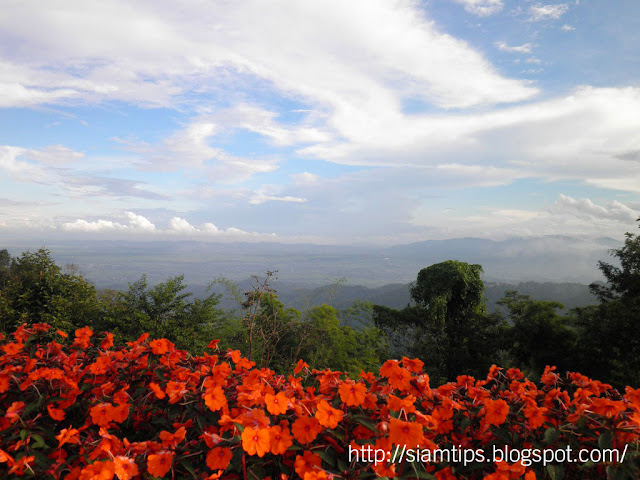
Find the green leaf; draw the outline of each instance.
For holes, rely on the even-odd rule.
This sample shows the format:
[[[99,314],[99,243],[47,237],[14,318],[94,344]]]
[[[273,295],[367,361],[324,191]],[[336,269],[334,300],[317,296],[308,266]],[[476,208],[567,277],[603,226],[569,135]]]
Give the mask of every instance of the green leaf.
[[[336,467],[336,460],[333,455],[330,454],[326,451],[317,451],[314,453],[317,453],[320,458],[332,466]]]
[[[564,474],[564,470],[562,466],[553,464],[548,464],[546,467],[547,472],[551,480],[560,480],[563,478]]]
[[[544,436],[545,443],[548,445],[552,444],[556,442],[560,436],[560,432],[556,429],[554,428],[550,428],[545,431]]]
[[[31,438],[35,440],[35,442],[32,447],[32,448],[36,449],[40,448],[47,447],[47,446],[42,436],[38,434],[31,434]]]
[[[193,477],[195,479],[197,479],[197,475],[193,466],[191,462],[181,462],[180,465],[184,467]]]
[[[356,422],[375,432],[377,432],[377,427],[370,421],[368,417],[366,417],[359,415],[355,415],[351,418]]]
[[[607,430],[601,434],[598,440],[598,445],[600,449],[612,449],[613,447],[612,440],[613,442],[613,433],[611,430]]]

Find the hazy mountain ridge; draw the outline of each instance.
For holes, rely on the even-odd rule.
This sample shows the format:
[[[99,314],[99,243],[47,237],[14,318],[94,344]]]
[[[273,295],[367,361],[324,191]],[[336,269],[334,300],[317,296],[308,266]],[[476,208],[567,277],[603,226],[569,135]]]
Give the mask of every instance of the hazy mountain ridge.
[[[515,238],[499,241],[476,238],[461,238],[445,240],[431,240],[390,247],[265,243],[212,243],[192,241],[162,241],[150,242],[93,240],[89,241],[59,241],[45,245],[59,265],[74,264],[100,288],[121,288],[146,273],[151,283],[163,282],[167,277],[184,274],[187,284],[206,285],[214,278],[221,276],[237,281],[276,270],[281,281],[293,283],[306,288],[322,286],[344,279],[350,285],[362,285],[372,288],[392,284],[404,284],[413,281],[421,268],[450,259],[482,264],[486,281],[516,283],[526,281],[587,283],[603,279],[597,267],[597,260],[610,261],[609,250],[622,243],[610,238],[584,239],[558,236],[532,238]],[[27,249],[34,250],[43,246],[36,244],[21,246],[6,245],[14,256]]]

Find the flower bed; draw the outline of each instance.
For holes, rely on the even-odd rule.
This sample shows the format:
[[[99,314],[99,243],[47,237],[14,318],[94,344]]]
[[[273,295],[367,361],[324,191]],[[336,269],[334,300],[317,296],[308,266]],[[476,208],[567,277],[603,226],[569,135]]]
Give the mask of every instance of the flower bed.
[[[267,369],[258,369],[237,351],[217,352],[215,341],[208,345],[212,352],[194,358],[164,339],[149,340],[148,334],[122,347],[114,347],[112,334],[95,335],[88,327],[76,330],[74,339],[43,324],[21,327],[8,338],[0,338],[0,478],[34,476],[38,478],[85,479],[187,478],[274,479],[374,478],[379,477],[452,479],[639,478],[640,389],[627,388],[623,396],[607,385],[574,372],[561,376],[548,367],[537,385],[517,370],[492,367],[484,380],[462,375],[454,382],[433,389],[419,359],[388,360],[377,374],[363,372],[358,379],[350,379],[340,372],[310,369],[301,361],[288,378]],[[511,451],[614,450],[625,453],[624,462],[567,462],[493,461],[488,452]],[[436,451],[459,452],[462,456],[476,451],[475,459],[432,457]]]

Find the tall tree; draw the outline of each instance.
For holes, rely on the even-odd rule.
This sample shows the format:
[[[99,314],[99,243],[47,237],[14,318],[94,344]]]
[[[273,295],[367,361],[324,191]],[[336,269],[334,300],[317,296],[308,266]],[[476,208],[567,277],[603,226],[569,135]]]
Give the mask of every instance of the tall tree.
[[[422,358],[431,372],[441,381],[450,380],[463,373],[479,373],[490,365],[496,352],[502,345],[504,323],[499,317],[487,315],[484,295],[484,284],[481,278],[482,266],[450,260],[422,269],[418,274],[416,283],[410,288],[411,297],[415,304],[400,311],[379,306],[374,307],[374,320],[377,326],[387,333],[392,341],[399,340],[406,352]]]
[[[623,246],[610,252],[617,260],[618,265],[601,261],[597,263],[607,282],[605,285],[595,283],[590,285],[592,292],[598,296],[599,302],[598,306],[576,309],[575,323],[579,330],[579,337],[577,345],[581,366],[586,373],[620,387],[627,385],[640,386],[640,235],[626,232]]]

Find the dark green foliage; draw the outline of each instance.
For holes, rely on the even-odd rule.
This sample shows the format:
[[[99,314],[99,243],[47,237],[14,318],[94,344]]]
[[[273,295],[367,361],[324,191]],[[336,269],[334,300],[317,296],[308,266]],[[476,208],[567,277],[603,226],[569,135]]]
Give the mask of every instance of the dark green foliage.
[[[640,386],[640,236],[627,233],[624,244],[621,248],[612,250],[612,255],[619,261],[619,266],[600,261],[599,266],[607,281],[605,285],[593,283],[590,288],[598,297],[600,304],[592,307],[576,309],[574,322],[579,332],[579,339],[576,347],[578,360],[584,372],[620,387],[625,385]]]
[[[107,312],[103,319],[95,324],[98,329],[114,332],[121,340],[132,340],[147,332],[153,337],[158,338],[164,337],[175,343],[178,348],[185,349],[193,353],[201,353],[209,341],[213,339],[218,328],[223,328],[224,320],[222,312],[215,308],[219,301],[219,295],[211,294],[203,299],[192,298],[192,294],[185,291],[187,287],[183,284],[184,276],[171,277],[166,281],[152,287],[148,286],[146,275],[130,285],[128,291],[115,293],[109,297]]]
[[[486,306],[483,295],[484,286],[480,276],[482,269],[480,265],[472,265],[457,261],[446,261],[421,270],[411,291],[411,296],[416,305],[399,310],[376,306],[373,315],[375,324],[389,336],[394,353],[419,357],[424,361],[430,373],[436,382],[452,380],[462,373],[477,374],[487,369],[495,360],[503,345],[506,326],[500,317],[486,314]]]
[[[67,331],[93,324],[101,315],[101,308],[97,301],[95,288],[80,276],[63,272],[51,258],[49,250],[41,249],[36,252],[24,252],[20,257],[9,263],[6,255],[2,255],[3,264],[0,268],[4,271],[4,284],[0,301],[0,328],[4,331],[12,331],[24,322],[31,324],[43,322]],[[6,274],[8,269],[9,274],[7,279]]]
[[[522,295],[515,291],[508,291],[498,304],[506,308],[511,325],[509,332],[510,346],[509,353],[517,366],[524,370],[528,370],[532,376],[538,376],[543,372],[546,365],[557,366],[559,371],[565,371],[573,368],[575,361],[573,357],[573,347],[576,340],[576,332],[571,328],[569,319],[558,314],[563,307],[559,302],[532,300],[529,295]]]

